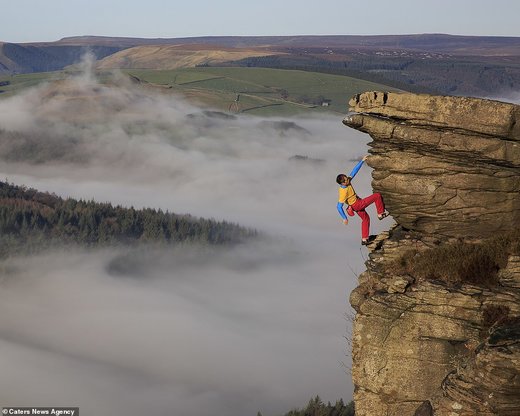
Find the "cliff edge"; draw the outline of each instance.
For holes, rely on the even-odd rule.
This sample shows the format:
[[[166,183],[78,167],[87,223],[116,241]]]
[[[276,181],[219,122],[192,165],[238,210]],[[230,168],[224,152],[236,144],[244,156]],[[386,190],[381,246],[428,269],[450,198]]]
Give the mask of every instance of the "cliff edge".
[[[373,155],[369,164],[374,167],[373,186],[375,191],[384,193],[385,201],[394,218],[401,225],[424,233],[466,238],[490,236],[520,223],[519,173],[520,165],[520,106],[495,101],[472,98],[370,92],[355,96],[349,103],[352,111],[357,113],[345,118],[344,124],[370,134],[374,140],[371,145]]]
[[[373,139],[368,163],[373,169],[373,189],[383,195],[387,208],[397,223],[391,230],[378,236],[371,247],[366,271],[359,276],[359,285],[351,294],[350,302],[356,311],[352,339],[354,398],[357,416],[420,416],[519,415],[520,408],[520,106],[483,99],[376,92],[367,92],[354,96],[349,103],[351,112],[344,120],[344,124],[369,134]]]

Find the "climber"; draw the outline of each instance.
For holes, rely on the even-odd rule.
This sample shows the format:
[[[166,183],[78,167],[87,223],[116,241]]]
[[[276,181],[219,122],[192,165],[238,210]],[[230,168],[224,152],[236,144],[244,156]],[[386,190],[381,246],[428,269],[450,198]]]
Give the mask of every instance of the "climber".
[[[351,183],[351,181],[358,172],[369,155],[365,155],[357,164],[348,176],[344,174],[339,174],[335,180],[339,185],[339,197],[337,205],[337,210],[342,218],[345,225],[348,225],[348,219],[344,211],[343,207],[345,203],[348,205],[347,212],[352,217],[355,211],[362,220],[361,228],[362,240],[362,245],[368,245],[371,241],[369,236],[370,218],[365,209],[370,204],[375,203],[379,221],[390,215],[386,211],[382,197],[379,193],[375,193],[365,198],[359,198],[356,193]]]

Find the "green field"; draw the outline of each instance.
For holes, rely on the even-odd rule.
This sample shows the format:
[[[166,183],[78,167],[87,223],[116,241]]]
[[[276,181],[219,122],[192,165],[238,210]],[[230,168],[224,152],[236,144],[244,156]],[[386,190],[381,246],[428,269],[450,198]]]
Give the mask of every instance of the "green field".
[[[5,98],[14,95],[27,88],[35,86],[43,82],[58,79],[62,79],[65,75],[60,72],[46,72],[44,73],[37,73],[25,74],[10,76],[0,76],[0,98]],[[1,85],[7,81],[8,85]]]
[[[260,68],[221,67],[202,67],[171,70],[124,70],[123,72],[138,78],[143,82],[153,86],[162,86],[161,91],[165,92],[180,93],[197,104],[225,111],[263,116],[286,116],[314,112],[330,112],[343,114],[347,112],[347,104],[350,97],[361,92],[373,90],[395,91],[395,88],[350,77],[303,71]],[[8,81],[8,85],[0,86],[0,98],[11,96],[26,88],[42,82],[66,78],[67,72],[40,73],[0,77],[0,83]],[[100,75],[101,82],[108,82],[104,73]],[[329,106],[323,106],[321,102],[326,102]],[[239,102],[234,102],[239,94]]]
[[[233,103],[239,93],[238,112],[265,116],[298,114],[304,112],[332,112],[344,114],[347,110],[348,99],[357,93],[372,90],[396,91],[394,88],[350,77],[303,71],[260,68],[221,67],[199,67],[164,71],[148,70],[130,70],[124,71],[146,82],[167,86],[174,90],[183,92],[193,98],[200,96],[200,101],[218,109],[236,111],[236,107]],[[329,102],[329,106],[322,106],[321,101]]]

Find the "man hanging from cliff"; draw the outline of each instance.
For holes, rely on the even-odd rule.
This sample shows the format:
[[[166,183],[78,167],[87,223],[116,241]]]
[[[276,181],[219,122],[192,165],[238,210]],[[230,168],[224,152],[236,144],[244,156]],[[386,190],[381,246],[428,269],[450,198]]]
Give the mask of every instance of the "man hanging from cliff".
[[[375,193],[365,198],[359,198],[356,193],[351,183],[351,181],[358,172],[368,156],[362,158],[357,164],[348,176],[344,174],[339,174],[335,180],[339,185],[339,197],[337,205],[337,209],[345,225],[348,225],[348,219],[344,209],[344,204],[348,204],[347,213],[353,217],[355,211],[362,220],[361,228],[362,240],[362,245],[368,245],[371,241],[369,237],[370,217],[364,209],[371,204],[375,203],[379,221],[389,215],[385,210],[383,199],[379,193]]]

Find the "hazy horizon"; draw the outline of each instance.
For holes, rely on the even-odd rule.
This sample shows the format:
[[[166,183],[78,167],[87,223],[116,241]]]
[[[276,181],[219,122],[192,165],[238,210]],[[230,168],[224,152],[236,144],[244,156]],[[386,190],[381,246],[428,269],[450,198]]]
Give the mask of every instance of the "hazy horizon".
[[[85,61],[85,75],[71,79],[58,90],[46,84],[0,101],[0,121],[4,136],[0,146],[1,174],[10,181],[68,197],[106,201],[125,206],[149,207],[239,223],[262,231],[269,237],[228,249],[187,246],[140,252],[127,249],[52,251],[37,256],[8,259],[0,286],[0,343],[1,353],[0,400],[4,405],[80,406],[81,412],[134,415],[152,412],[202,416],[212,414],[242,415],[260,412],[266,416],[280,414],[304,405],[317,393],[324,401],[351,400],[353,386],[348,373],[349,293],[356,285],[356,274],[363,272],[367,251],[360,247],[360,224],[357,217],[345,228],[336,211],[336,173],[348,171],[367,151],[369,137],[341,125],[342,117],[271,119],[244,116],[229,118],[201,111],[179,98],[136,89],[117,77],[117,87],[98,84],[88,70],[92,63]],[[356,177],[357,191],[364,196],[370,192],[370,170],[367,166]],[[390,227],[391,218],[381,222],[374,221],[374,232]],[[307,160],[290,159],[296,155],[308,156]]]

